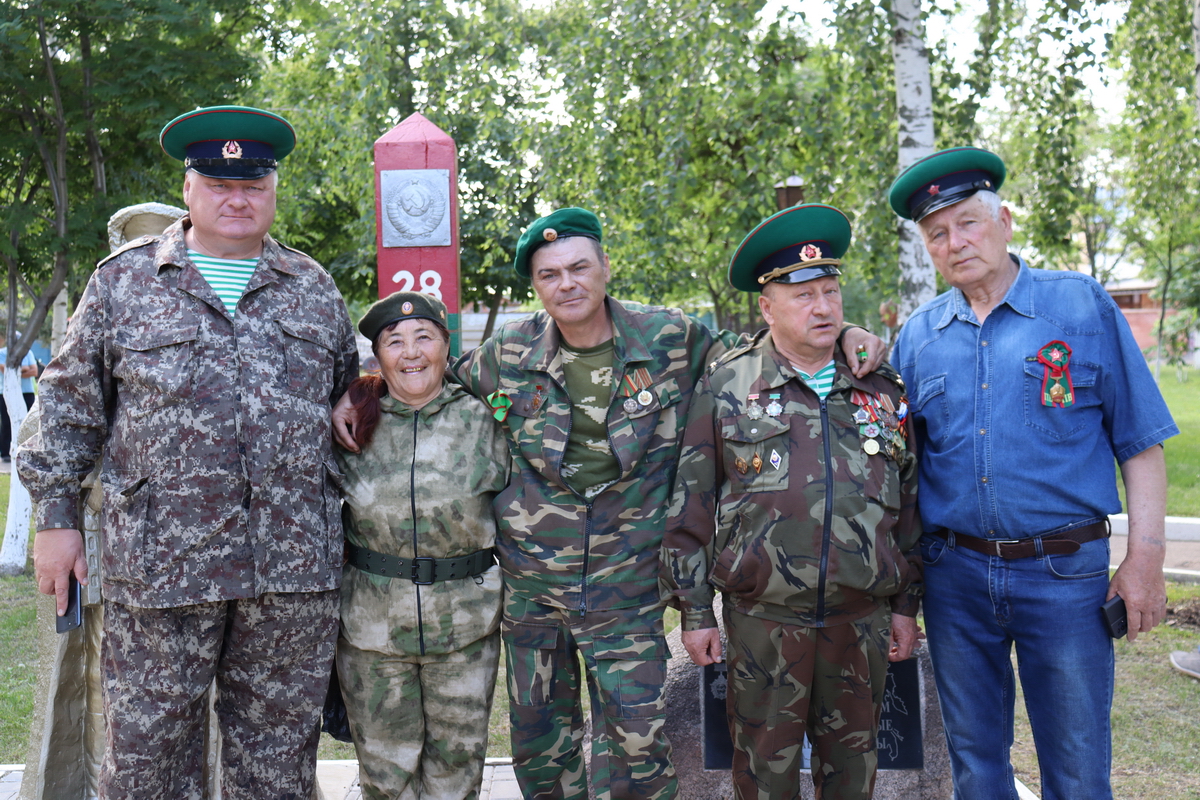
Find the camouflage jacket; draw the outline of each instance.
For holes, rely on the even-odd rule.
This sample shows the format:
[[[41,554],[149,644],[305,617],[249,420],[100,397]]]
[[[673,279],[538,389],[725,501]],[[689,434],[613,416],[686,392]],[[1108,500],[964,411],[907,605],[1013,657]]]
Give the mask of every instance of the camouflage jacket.
[[[311,258],[265,237],[262,256],[233,317],[187,256],[183,230],[191,223],[186,216],[158,237],[137,239],[102,262],[87,284],[60,353],[46,369],[40,385],[41,428],[18,452],[17,467],[38,506],[36,528],[80,528],[77,510],[81,480],[101,460],[104,597],[143,607],[166,607],[255,596],[267,592],[325,591],[337,587],[341,571],[342,544],[338,472],[331,453],[330,406],[357,374],[356,344],[345,306],[330,276]]]
[[[498,548],[508,590],[534,602],[579,611],[651,606],[661,601],[657,581],[660,542],[683,428],[692,394],[714,340],[712,333],[677,310],[607,300],[614,329],[613,393],[606,418],[610,445],[620,465],[620,478],[588,503],[568,487],[560,471],[570,432],[572,405],[565,386],[557,327],[544,311],[506,325],[480,347],[460,360],[456,367],[460,379],[480,398],[500,390],[513,402],[505,420],[513,461],[511,482],[497,500],[500,530]],[[626,412],[627,393],[639,395],[644,388],[650,401]]]
[[[785,623],[821,627],[860,618],[876,610],[881,598],[890,597],[893,612],[915,616],[921,591],[920,526],[916,511],[916,458],[910,449],[897,449],[895,457],[864,452],[864,437],[854,416],[860,407],[851,401],[854,388],[876,397],[885,393],[899,410],[904,385],[889,365],[861,380],[855,378],[837,352],[837,372],[831,392],[822,403],[775,347],[766,330],[749,345],[730,352],[702,378],[691,410],[663,545],[663,587],[678,599],[686,631],[717,625],[711,606],[714,586],[728,594],[726,602],[743,613]],[[760,395],[762,413],[748,414],[751,393]],[[783,411],[772,418],[768,403],[777,393]]]
[[[462,556],[494,546],[496,529],[492,500],[508,481],[509,458],[506,440],[489,409],[459,386],[448,383],[440,394],[418,412],[386,395],[381,401],[382,413],[370,445],[358,454],[338,449],[337,457],[344,474],[346,536],[354,544],[392,556],[445,558]],[[408,580],[372,574],[347,565],[342,590],[343,635],[358,648],[381,652],[442,653],[459,649],[498,629],[501,601],[501,579],[498,565],[482,575],[418,586]]]

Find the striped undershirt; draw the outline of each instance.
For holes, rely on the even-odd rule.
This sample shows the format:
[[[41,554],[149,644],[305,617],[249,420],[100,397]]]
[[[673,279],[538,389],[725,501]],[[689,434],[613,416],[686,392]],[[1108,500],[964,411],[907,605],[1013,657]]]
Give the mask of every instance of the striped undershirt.
[[[835,362],[831,360],[827,365],[811,376],[797,368],[796,370],[800,378],[822,399],[826,398],[832,388],[836,372]]]
[[[235,315],[237,305],[258,263],[259,258],[243,259],[223,259],[211,257],[190,249],[188,256],[222,301],[231,317]]]

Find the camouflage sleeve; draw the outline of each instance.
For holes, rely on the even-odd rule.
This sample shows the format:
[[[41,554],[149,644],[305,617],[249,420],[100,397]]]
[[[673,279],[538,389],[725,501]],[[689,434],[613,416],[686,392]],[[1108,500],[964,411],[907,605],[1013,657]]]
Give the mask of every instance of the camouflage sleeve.
[[[705,357],[705,366],[715,362],[726,352],[735,348],[745,346],[751,339],[752,335],[725,330],[721,330],[716,333]]]
[[[36,503],[36,529],[79,528],[78,509],[82,480],[90,473],[99,457],[108,428],[107,414],[112,386],[105,348],[106,316],[97,273],[92,275],[76,310],[59,354],[47,367],[39,383],[40,426],[38,432],[23,444],[18,451],[16,465],[21,480]]]
[[[341,310],[337,333],[338,349],[335,355],[333,388],[330,398],[330,405],[332,408],[348,388],[349,384],[359,376],[358,349],[353,325],[345,308],[345,304],[339,294],[337,298]]]
[[[450,377],[480,399],[484,399],[499,386],[499,336],[493,335],[478,347],[462,355],[455,361],[450,370]]]
[[[715,627],[717,623],[712,608],[714,590],[708,579],[717,539],[716,510],[719,488],[723,482],[721,462],[716,449],[718,440],[714,418],[715,398],[709,380],[705,375],[698,386],[688,415],[661,554],[660,583],[663,590],[681,610],[683,629],[687,631]]]
[[[919,540],[922,534],[922,527],[917,502],[918,462],[913,417],[910,412],[905,423],[907,431],[907,448],[905,462],[901,470],[900,512],[895,535],[896,542],[908,565],[907,584],[903,590],[891,598],[892,613],[914,617],[918,612],[923,591],[923,566]]]

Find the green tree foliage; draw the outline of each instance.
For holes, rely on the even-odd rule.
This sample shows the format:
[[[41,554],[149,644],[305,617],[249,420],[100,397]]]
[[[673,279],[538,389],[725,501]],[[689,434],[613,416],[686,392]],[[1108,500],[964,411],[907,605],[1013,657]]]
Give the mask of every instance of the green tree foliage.
[[[166,121],[192,107],[222,103],[254,75],[242,48],[248,37],[270,34],[261,6],[230,0],[41,0],[0,5],[0,258],[9,269],[9,312],[16,308],[18,286],[35,301],[25,331],[36,331],[71,269],[86,274],[107,249],[105,230],[110,213],[129,203],[168,199],[178,193],[179,171],[163,157],[156,135]],[[34,337],[26,336],[18,347],[9,347],[9,365],[17,364]]]
[[[281,236],[328,266],[348,300],[361,305],[377,297],[373,160],[373,142],[411,114],[419,111],[455,139],[459,157],[460,233],[464,299],[495,305],[506,295],[519,301],[528,296],[528,283],[516,281],[510,265],[519,233],[533,217],[538,174],[524,162],[537,108],[522,61],[530,32],[519,4],[503,0],[458,5],[436,0],[348,0],[338,3],[304,0],[297,2],[284,48],[271,61],[249,98],[288,110],[303,139],[288,162],[278,224]]]
[[[1193,57],[1190,35],[1190,7],[1182,0],[1133,0],[1125,23],[1118,32],[1115,49],[1126,76],[1129,91],[1119,146],[1128,166],[1126,180],[1131,208],[1135,209],[1124,225],[1125,233],[1143,258],[1145,272],[1158,279],[1164,315],[1172,304],[1197,307],[1200,270],[1200,149],[1192,90]],[[1158,332],[1161,343],[1165,318],[1160,318]]]

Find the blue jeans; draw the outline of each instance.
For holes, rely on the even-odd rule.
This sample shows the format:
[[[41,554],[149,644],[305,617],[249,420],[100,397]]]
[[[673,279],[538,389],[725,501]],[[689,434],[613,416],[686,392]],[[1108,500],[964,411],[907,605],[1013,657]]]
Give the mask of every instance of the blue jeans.
[[[926,534],[921,543],[925,566],[925,621],[952,766],[956,800],[1013,800],[1017,798],[1009,755],[1012,743],[1015,687],[1010,653],[1014,644],[1041,773],[1042,800],[1111,800],[1111,742],[1110,714],[1113,692],[1114,666],[1113,644],[1103,625],[1100,607],[1107,593],[1109,553],[1108,540],[1086,542],[1077,553],[1009,560],[980,554]]]

